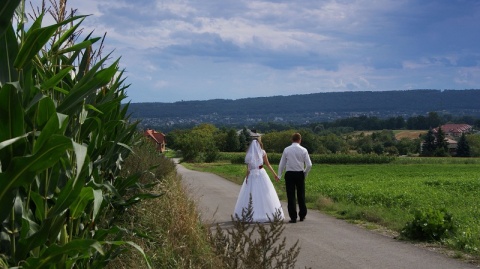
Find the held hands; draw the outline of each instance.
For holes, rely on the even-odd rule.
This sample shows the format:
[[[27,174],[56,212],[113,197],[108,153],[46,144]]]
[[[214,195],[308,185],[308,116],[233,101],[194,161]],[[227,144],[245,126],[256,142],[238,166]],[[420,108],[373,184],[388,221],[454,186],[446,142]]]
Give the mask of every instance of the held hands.
[[[281,179],[278,177],[279,176],[275,174],[274,177],[276,181],[279,181]]]

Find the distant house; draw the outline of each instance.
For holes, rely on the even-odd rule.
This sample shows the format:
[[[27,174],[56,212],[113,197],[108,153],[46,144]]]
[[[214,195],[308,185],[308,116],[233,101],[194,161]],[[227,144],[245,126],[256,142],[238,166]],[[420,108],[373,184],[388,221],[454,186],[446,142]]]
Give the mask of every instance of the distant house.
[[[445,139],[448,144],[447,149],[448,147],[448,152],[451,156],[455,156],[457,152],[458,141],[448,138],[447,138]]]
[[[433,131],[436,135],[437,132],[440,127],[445,134],[445,135],[454,138],[458,138],[464,133],[468,133],[472,132],[473,128],[471,125],[465,124],[445,124],[433,129]]]
[[[148,138],[153,142],[156,144],[156,149],[161,152],[163,153],[165,151],[166,141],[166,135],[162,133],[151,129],[147,129],[144,133],[144,136]]]
[[[261,137],[262,134],[258,133],[257,132],[255,129],[247,129],[247,131],[249,135],[250,139],[256,139],[260,137]],[[237,135],[240,135],[241,134],[243,130],[242,129],[237,131]]]
[[[471,125],[465,124],[445,124],[433,129],[435,136],[438,132],[438,131],[440,127],[445,134],[445,139],[448,144],[448,150],[450,155],[455,156],[456,154],[457,147],[458,143],[457,141],[460,136],[464,133],[470,133],[473,131],[473,127]]]

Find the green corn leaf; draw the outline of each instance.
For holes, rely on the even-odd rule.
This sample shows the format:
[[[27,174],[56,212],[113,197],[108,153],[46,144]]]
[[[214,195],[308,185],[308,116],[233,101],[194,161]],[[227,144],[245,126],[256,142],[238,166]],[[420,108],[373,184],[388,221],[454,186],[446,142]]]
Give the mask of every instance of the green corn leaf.
[[[31,110],[34,106],[36,109],[36,106],[40,100],[47,97],[43,94],[41,93],[37,93],[30,101],[26,107],[25,112],[26,110],[27,114],[32,112],[29,110]],[[33,112],[34,114],[36,111]],[[33,117],[32,115],[31,117]]]
[[[59,83],[60,83],[65,76],[68,75],[71,70],[73,70],[73,68],[74,67],[70,66],[63,69],[59,72],[53,76],[49,79],[45,81],[41,84],[41,89],[43,90],[47,90],[55,87]]]
[[[5,148],[9,146],[14,144],[15,142],[20,141],[27,137],[34,132],[30,132],[21,136],[6,140],[0,143],[0,151]]]
[[[90,239],[78,239],[70,242],[63,246],[57,245],[52,245],[46,250],[38,257],[31,257],[26,260],[26,265],[21,267],[27,269],[32,269],[51,268],[49,267],[60,259],[63,255],[72,256],[72,259],[77,259],[88,258],[91,254],[92,250],[98,252],[103,255],[104,251],[101,245],[98,241]]]
[[[20,99],[20,95],[14,85],[10,84],[7,84],[0,88],[0,130],[2,130],[0,133],[0,141],[2,141],[16,137],[18,137],[24,134],[24,111]]]
[[[56,113],[55,114],[56,110],[55,104],[51,98],[50,97],[46,97],[41,99],[38,103],[38,107],[36,115],[36,123],[38,127],[42,127],[53,117],[55,117]],[[59,124],[56,128],[58,129]]]
[[[117,202],[116,204],[121,205],[119,206],[129,207],[142,201],[143,200],[150,199],[154,199],[159,197],[163,195],[164,194],[158,194],[144,193],[140,193],[142,194],[137,194],[125,201],[122,200]]]
[[[94,77],[89,77],[85,76],[82,80],[89,79],[89,80],[80,85],[80,82],[74,86],[74,87],[57,108],[57,110],[66,114],[73,113],[79,104],[83,102],[84,98],[91,94],[95,93],[100,88],[108,84],[114,76],[118,70],[117,66],[117,62],[116,62],[107,68],[99,71],[92,76]]]
[[[92,200],[94,200],[94,196],[93,189],[90,187],[84,187],[76,198],[76,200],[69,206],[71,217],[72,219],[76,219],[82,216],[86,207],[87,207]]]
[[[115,245],[120,245],[127,244],[133,247],[140,253],[141,253],[145,260],[147,264],[148,268],[152,268],[151,265],[150,260],[141,247],[133,242],[129,241],[108,241],[104,243]]]
[[[76,170],[77,172],[74,181],[76,181],[79,177],[84,166],[87,160],[87,147],[85,146],[72,141],[72,143],[75,155],[76,165]]]
[[[99,70],[100,70],[104,67],[105,63],[110,56],[111,55],[107,55],[107,57],[101,59],[93,66],[89,66],[84,68],[80,66],[76,69],[78,69],[76,73],[76,82],[75,87],[77,88],[81,88],[85,84],[91,81]],[[90,64],[91,58],[91,48],[88,48],[88,49],[84,51],[83,58],[87,58],[86,62]]]
[[[70,52],[76,51],[80,51],[91,46],[99,40],[102,38],[98,37],[97,38],[93,38],[89,40],[84,41],[74,45],[58,51],[58,54],[64,54]]]
[[[0,36],[2,36],[6,30],[7,28],[11,26],[11,20],[16,9],[20,2],[20,0],[2,0],[0,6]]]
[[[23,184],[28,185],[35,179],[34,175],[42,171],[51,167],[59,161],[60,157],[64,156],[67,150],[72,148],[72,144],[71,140],[64,136],[58,135],[52,135],[46,143],[33,155],[20,157],[15,157],[5,172],[0,174],[0,204],[5,205],[11,204],[13,192],[12,191]]]
[[[92,105],[88,104],[84,106],[86,107],[86,108],[90,110],[92,110],[101,114],[105,114],[103,112]]]
[[[66,95],[70,92],[62,88],[58,87],[57,87],[52,88],[56,91],[57,91]]]
[[[51,218],[46,218],[42,224],[38,231],[25,238],[21,238],[19,241],[19,246],[16,253],[16,260],[23,260],[27,257],[29,252],[33,249],[40,246],[44,245],[47,241],[54,242],[59,234],[64,224],[66,219],[65,212],[61,213]]]
[[[88,112],[85,108],[85,106],[82,106],[82,108],[80,112],[78,118],[78,122],[81,124],[79,125],[83,125],[88,116]]]
[[[55,134],[59,135],[60,126],[63,124],[60,120],[66,120],[69,118],[62,117],[61,118],[59,114],[55,113],[54,114],[50,114],[45,116],[45,120],[48,116],[50,116],[47,123],[43,129],[42,129],[40,134],[38,138],[35,143],[33,150],[33,154],[37,152],[43,148],[44,144],[51,140],[51,136]],[[51,111],[45,110],[47,111],[39,111],[38,113],[40,114],[44,112],[46,113],[53,112],[53,111],[49,110]],[[50,100],[48,99],[42,99],[45,100]]]
[[[138,184],[140,178],[142,174],[143,173],[136,173],[132,175],[131,175],[126,178],[117,178],[114,185],[120,194],[121,192],[122,196],[128,189],[129,188]]]
[[[76,198],[80,193],[83,188],[83,178],[80,178],[75,185],[73,180],[68,180],[67,185],[63,188],[58,196],[57,200],[54,207],[48,212],[48,217],[53,217],[56,215],[60,214],[66,210],[75,200]]]
[[[72,141],[73,148],[75,153],[76,167],[76,174],[74,179],[68,181],[66,186],[62,190],[59,195],[56,203],[52,210],[49,211],[49,216],[53,216],[62,212],[66,209],[71,205],[82,190],[84,182],[84,180],[87,176],[88,169],[86,169],[87,165],[90,161],[89,157],[87,154],[87,147],[84,146]]]
[[[16,193],[14,200],[13,209],[13,219],[11,214],[10,218],[10,222],[8,225],[10,229],[14,229],[13,233],[17,234],[20,232],[22,225],[23,220],[22,218],[24,205],[23,202],[23,198],[20,194],[18,190]]]
[[[27,237],[30,234],[37,233],[40,228],[40,226],[34,221],[35,217],[32,214],[30,210],[23,210],[24,214],[22,217],[23,219],[22,230],[20,234],[20,238],[23,239]]]
[[[104,229],[98,228],[100,229],[96,230],[93,236],[93,239],[100,241],[105,241],[107,237],[108,238],[117,237],[115,238],[121,237],[121,234],[128,233],[129,231],[123,228],[117,226],[113,226],[108,229]]]
[[[56,42],[52,45],[51,50],[52,52],[58,51],[62,44],[67,41],[70,40],[73,35],[74,35],[78,28],[83,22],[85,18],[81,18],[81,20],[73,26],[68,28]]]
[[[94,205],[93,216],[93,220],[95,221],[97,216],[100,211],[101,207],[103,203],[103,191],[100,189],[95,189],[94,191],[93,189],[94,199]]]
[[[45,199],[47,198],[42,197],[39,193],[32,191],[30,194],[30,196],[35,205],[35,211],[34,213],[36,218],[42,221],[45,219]]]
[[[17,70],[13,67],[13,63],[15,58],[18,53],[18,43],[12,26],[8,27],[3,35],[0,35],[0,85],[4,84],[8,82],[17,81],[18,79],[18,74]]]
[[[26,34],[25,40],[22,45],[18,54],[17,58],[15,59],[14,66],[18,69],[22,69],[32,60],[55,33],[59,27],[67,24],[84,16],[75,16],[65,20],[60,23],[52,25],[42,28],[33,29],[31,28]],[[41,15],[35,22],[34,24],[42,21],[44,15]]]

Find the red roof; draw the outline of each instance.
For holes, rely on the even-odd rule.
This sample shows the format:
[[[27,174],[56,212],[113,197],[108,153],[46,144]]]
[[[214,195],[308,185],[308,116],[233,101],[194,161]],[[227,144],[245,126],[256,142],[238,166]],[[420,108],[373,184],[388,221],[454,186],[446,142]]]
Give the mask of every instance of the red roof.
[[[147,129],[145,132],[145,136],[149,137],[156,141],[156,143],[161,144],[165,143],[165,135],[163,133],[155,131],[156,130]]]
[[[472,128],[472,126],[467,124],[447,124],[440,126],[440,127],[444,133],[462,133],[470,131]],[[438,132],[438,128],[436,128],[435,127],[434,132]]]

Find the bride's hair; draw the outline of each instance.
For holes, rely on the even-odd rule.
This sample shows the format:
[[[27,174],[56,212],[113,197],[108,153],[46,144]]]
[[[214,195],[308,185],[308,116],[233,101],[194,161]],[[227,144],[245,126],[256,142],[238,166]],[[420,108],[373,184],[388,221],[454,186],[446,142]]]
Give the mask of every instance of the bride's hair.
[[[256,137],[258,138],[255,138],[251,141],[256,140],[257,140],[260,145],[261,148],[264,149],[263,144],[261,140],[261,137]]]

